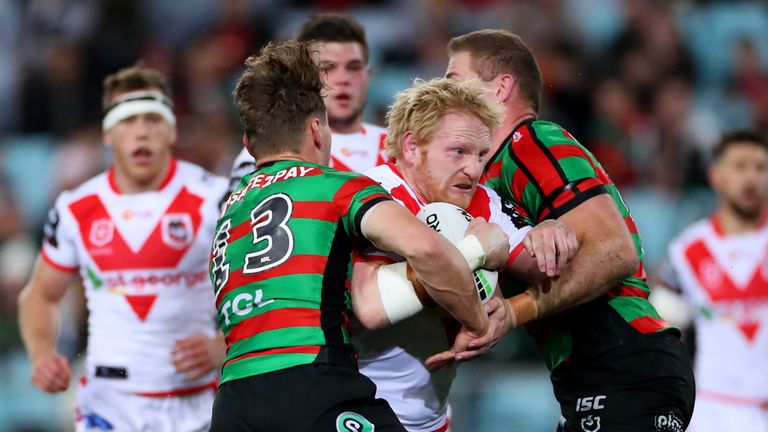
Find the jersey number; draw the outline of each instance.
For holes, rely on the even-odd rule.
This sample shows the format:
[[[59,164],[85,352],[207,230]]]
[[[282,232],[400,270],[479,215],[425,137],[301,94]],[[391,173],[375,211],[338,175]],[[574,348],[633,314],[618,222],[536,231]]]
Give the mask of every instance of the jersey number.
[[[257,245],[266,242],[263,248],[257,251],[246,254],[243,269],[244,274],[257,273],[278,266],[287,260],[293,250],[294,240],[292,232],[286,224],[292,215],[293,205],[289,197],[284,194],[275,194],[262,201],[257,207],[253,209],[250,216],[253,236],[253,244]]]
[[[267,198],[251,211],[250,220],[253,235],[252,244],[260,246],[258,250],[245,254],[242,273],[247,274],[254,274],[277,266],[286,261],[293,251],[294,241],[293,233],[286,224],[292,215],[293,205],[289,197],[284,194],[276,194]],[[211,271],[213,277],[216,296],[228,280],[230,265],[227,260],[226,251],[229,242],[231,226],[231,219],[227,219],[222,222],[214,240]]]

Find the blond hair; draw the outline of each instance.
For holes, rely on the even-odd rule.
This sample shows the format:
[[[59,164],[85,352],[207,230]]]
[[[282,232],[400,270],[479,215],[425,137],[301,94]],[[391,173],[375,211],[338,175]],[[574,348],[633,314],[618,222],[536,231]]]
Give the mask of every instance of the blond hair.
[[[484,96],[484,90],[479,80],[460,81],[443,78],[438,78],[428,81],[416,79],[413,86],[396,94],[392,105],[387,113],[388,133],[385,145],[387,155],[394,160],[402,156],[401,142],[406,133],[410,131],[420,147],[431,141],[442,118],[449,114],[467,114],[477,117],[491,130],[497,128],[503,116],[503,110],[500,105],[487,101]]]

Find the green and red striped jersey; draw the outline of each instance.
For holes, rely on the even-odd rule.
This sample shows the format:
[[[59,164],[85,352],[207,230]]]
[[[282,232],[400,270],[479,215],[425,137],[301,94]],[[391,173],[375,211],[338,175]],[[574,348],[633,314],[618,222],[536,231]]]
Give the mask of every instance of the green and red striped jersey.
[[[217,226],[210,267],[210,275],[214,284],[219,326],[226,338],[227,352],[221,382],[252,376],[313,362],[323,346],[351,349],[349,335],[349,286],[352,252],[356,242],[361,242],[360,225],[363,215],[378,202],[392,198],[381,186],[361,174],[343,172],[308,162],[294,161],[278,161],[261,167],[241,180],[239,187],[228,199]]]
[[[593,354],[625,342],[628,333],[641,334],[663,331],[670,328],[648,301],[649,290],[642,264],[643,252],[640,238],[633,220],[617,189],[594,156],[568,132],[554,123],[533,119],[521,123],[509,136],[488,163],[482,182],[498,192],[507,205],[513,206],[533,224],[546,219],[555,219],[592,197],[606,193],[611,195],[631,233],[641,262],[639,270],[614,287],[605,295],[587,304],[534,323],[528,327],[536,338],[538,347],[545,359],[548,367],[552,370],[576,352],[584,351]],[[636,330],[627,329],[627,325]]]

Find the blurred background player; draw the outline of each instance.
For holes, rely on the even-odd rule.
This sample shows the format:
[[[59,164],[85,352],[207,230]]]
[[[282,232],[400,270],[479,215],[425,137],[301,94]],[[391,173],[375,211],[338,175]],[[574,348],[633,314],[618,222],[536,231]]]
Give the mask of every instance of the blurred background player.
[[[661,274],[662,286],[654,287],[652,299],[662,315],[682,326],[689,326],[692,317],[695,330],[695,355],[694,359],[697,387],[696,407],[689,432],[716,431],[726,432],[745,431],[761,432],[768,431],[768,277],[766,270],[768,247],[768,228],[765,211],[768,200],[768,143],[763,135],[750,131],[736,131],[723,136],[713,151],[713,162],[709,172],[710,183],[719,198],[717,208],[711,216],[692,225],[671,243],[669,250],[670,265]]]
[[[244,129],[243,143],[255,159],[257,169],[240,183],[241,187],[229,197],[217,228],[210,271],[215,286],[220,329],[224,332],[228,349],[212,417],[212,431],[313,431],[320,430],[404,430],[385,400],[375,399],[375,385],[357,370],[355,351],[350,342],[348,301],[350,296],[359,320],[368,327],[380,327],[395,321],[392,315],[405,309],[395,286],[378,286],[381,269],[350,275],[351,254],[369,242],[379,249],[403,255],[428,294],[476,335],[485,334],[489,321],[478,297],[470,270],[456,248],[392,200],[389,194],[376,182],[360,174],[339,171],[326,166],[330,156],[331,136],[322,95],[322,77],[308,44],[294,41],[265,47],[259,56],[249,58],[234,95]],[[477,233],[490,266],[507,262],[507,236],[492,224],[476,224],[485,234]],[[411,286],[409,307],[420,305]],[[401,286],[413,283],[403,276]]]
[[[224,346],[215,329],[212,288],[206,274],[214,226],[227,185],[225,178],[213,176],[199,167],[173,158],[170,153],[177,134],[169,84],[157,70],[131,66],[104,79],[103,100],[103,138],[113,152],[113,167],[72,190],[61,193],[51,211],[37,267],[19,299],[19,321],[23,340],[33,367],[31,382],[41,390],[52,393],[67,390],[73,374],[67,360],[56,351],[60,301],[79,272],[85,287],[89,315],[86,372],[80,381],[77,408],[77,430],[164,430],[199,431],[208,428],[218,369],[223,359]]]
[[[416,82],[412,87],[397,94],[388,115],[388,136],[386,150],[391,161],[364,173],[379,183],[400,203],[416,215],[426,203],[449,202],[464,209],[473,216],[498,224],[509,237],[508,258],[499,272],[508,272],[531,283],[537,283],[544,279],[549,270],[552,277],[558,275],[577,249],[575,233],[560,222],[549,220],[532,229],[517,215],[514,220],[503,211],[500,198],[493,190],[478,184],[491,144],[491,130],[497,127],[502,115],[500,107],[488,103],[483,96],[483,89],[478,81],[458,82],[446,79],[438,79],[426,82]],[[424,364],[425,360],[456,345],[456,351],[466,351],[466,338],[455,340],[459,328],[456,322],[433,312],[424,312],[391,327],[371,332],[360,329],[353,334],[361,352],[359,360],[362,372],[377,384],[377,395],[387,400],[409,432],[441,432],[447,430],[447,399],[456,371],[455,366],[430,372]],[[500,291],[496,291],[498,297],[489,304],[490,324],[486,343],[480,344],[470,353],[459,353],[460,360],[466,360],[486,350],[511,328],[507,303],[500,300]],[[394,257],[370,250],[362,259],[388,261]],[[540,252],[536,256],[523,251],[524,236],[527,248]],[[357,263],[355,273],[364,264]]]
[[[362,121],[372,71],[368,65],[369,51],[364,28],[350,15],[329,12],[312,15],[302,26],[295,38],[300,41],[309,42],[319,61],[326,87],[323,96],[327,109],[329,123],[332,133],[332,140],[330,166],[343,171],[363,172],[384,162],[384,144],[386,137],[386,129]],[[254,171],[253,159],[244,148],[238,155],[233,165],[232,178],[233,190],[242,176]]]
[[[514,206],[532,222],[554,217],[576,230],[580,247],[571,264],[560,277],[546,282],[545,286],[531,288],[510,298],[512,309],[532,309],[537,313],[524,315],[529,319],[542,318],[529,326],[550,372],[555,395],[561,407],[560,431],[647,430],[663,422],[666,431],[682,430],[689,422],[694,402],[694,382],[690,359],[679,339],[679,332],[664,321],[648,301],[649,291],[642,263],[642,248],[635,224],[616,187],[593,156],[572,135],[557,124],[538,119],[542,87],[541,72],[534,56],[520,37],[505,30],[481,30],[453,38],[448,44],[449,60],[446,76],[457,80],[480,79],[486,84],[486,98],[504,106],[505,114],[499,127],[493,131],[492,156],[486,166],[482,182],[500,194],[506,205]],[[664,365],[659,368],[645,368],[649,364]],[[530,323],[518,320],[516,326]]]

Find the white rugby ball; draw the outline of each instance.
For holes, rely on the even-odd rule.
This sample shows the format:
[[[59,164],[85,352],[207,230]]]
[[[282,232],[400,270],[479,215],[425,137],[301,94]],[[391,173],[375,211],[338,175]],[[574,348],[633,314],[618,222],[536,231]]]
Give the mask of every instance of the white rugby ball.
[[[455,244],[464,238],[467,227],[474,217],[465,210],[453,204],[445,202],[434,202],[424,206],[416,217],[452,243]],[[497,285],[498,279],[498,272],[485,269],[477,269],[473,273],[475,283],[478,294],[484,305],[492,297]]]

